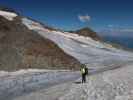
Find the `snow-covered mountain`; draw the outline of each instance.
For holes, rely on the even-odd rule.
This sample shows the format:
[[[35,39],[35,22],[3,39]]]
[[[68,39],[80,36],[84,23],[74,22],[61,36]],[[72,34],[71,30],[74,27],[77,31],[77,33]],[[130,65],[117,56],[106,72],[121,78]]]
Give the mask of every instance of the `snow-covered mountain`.
[[[30,29],[25,25],[23,20],[26,19],[17,14],[18,13],[8,11],[0,10],[0,69],[3,70],[9,70],[7,71],[31,68],[56,69],[79,69],[80,63],[79,61],[70,55],[66,54],[63,50],[60,49],[58,45],[53,42],[45,37],[40,36],[40,34],[39,34],[33,30]],[[34,23],[35,26],[42,27],[38,24]],[[46,28],[50,30],[52,30],[48,28],[48,27]]]
[[[112,62],[117,65],[118,64],[127,62],[132,61],[132,59],[133,53],[131,52],[126,51],[115,48],[110,45],[100,41],[96,41],[93,39],[89,37],[87,37],[80,35],[72,33],[67,32],[53,31],[49,30],[45,28],[40,24],[27,18],[22,18],[22,23],[26,26],[31,30],[33,30],[39,34],[43,37],[44,37],[54,42],[55,43],[63,50],[68,54],[74,57],[80,61],[81,63],[85,63],[90,65],[92,67],[96,65],[104,67],[104,66],[108,66],[112,65]]]
[[[35,68],[41,66],[42,69],[44,65],[45,66],[48,66],[49,63],[51,68],[52,65],[55,66],[60,64],[55,63],[56,61],[60,63],[62,67],[63,64],[67,66],[67,64],[71,63],[70,65],[74,66],[78,66],[78,62],[87,64],[91,67],[95,68],[98,64],[99,68],[103,68],[107,66],[112,66],[112,63],[117,66],[122,63],[124,63],[132,61],[133,53],[115,48],[108,44],[101,41],[97,41],[91,37],[85,36],[81,34],[77,33],[63,32],[58,30],[50,29],[36,21],[30,19],[26,17],[22,17],[13,12],[10,12],[1,10],[0,13],[1,19],[0,17],[1,22],[0,26],[1,32],[0,38],[1,48],[1,68],[3,68],[9,64],[16,67],[19,66],[23,68]],[[14,58],[18,58],[14,60]],[[45,60],[50,59],[47,61]],[[56,57],[57,59],[54,58]],[[43,62],[46,61],[45,63]]]
[[[15,72],[6,72],[0,71],[0,99],[5,100],[11,100],[11,96],[12,97],[17,100],[123,100],[128,100],[128,98],[132,96],[132,92],[131,83],[133,83],[132,78],[129,76],[133,74],[132,67],[128,64],[132,65],[133,59],[133,53],[131,52],[116,48],[111,45],[101,41],[97,41],[91,37],[86,36],[76,33],[67,32],[63,32],[58,30],[50,29],[36,21],[30,19],[26,17],[23,17],[14,12],[0,10],[0,68],[8,70],[13,68],[15,69],[30,68],[34,68],[38,69],[40,67],[44,69],[48,67],[51,69],[57,69],[55,70],[32,70],[34,69],[27,70],[23,70]],[[89,73],[90,75],[87,79],[87,83],[82,85],[77,83],[70,82],[80,78],[79,72],[72,72],[68,70],[56,70],[59,69],[79,69],[80,63],[85,63],[89,69]],[[50,88],[47,87],[59,84],[60,85]],[[118,69],[115,71],[107,71],[107,70]],[[38,91],[44,88],[48,90]],[[29,93],[34,91],[37,91],[35,92],[29,95]],[[23,96],[17,98],[15,97],[21,95]],[[90,76],[94,74],[97,75]],[[65,82],[65,84],[61,84]]]

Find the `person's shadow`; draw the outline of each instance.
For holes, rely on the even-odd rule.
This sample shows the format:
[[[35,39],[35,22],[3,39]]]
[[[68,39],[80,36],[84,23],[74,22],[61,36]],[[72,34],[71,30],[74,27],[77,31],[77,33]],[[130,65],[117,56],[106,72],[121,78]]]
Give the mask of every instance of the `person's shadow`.
[[[80,81],[78,81],[73,83],[77,84],[81,84],[83,82]]]

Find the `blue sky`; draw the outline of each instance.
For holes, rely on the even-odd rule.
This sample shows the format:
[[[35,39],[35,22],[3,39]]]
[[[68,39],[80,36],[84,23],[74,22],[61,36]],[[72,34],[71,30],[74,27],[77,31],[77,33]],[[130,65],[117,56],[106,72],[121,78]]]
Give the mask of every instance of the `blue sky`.
[[[5,6],[16,9],[17,10],[23,14],[24,16],[28,16],[32,18],[47,24],[54,27],[59,28],[66,30],[72,30],[87,26],[88,26],[95,30],[95,31],[99,31],[104,29],[113,28],[117,28],[133,29],[133,0],[0,0],[0,5]]]

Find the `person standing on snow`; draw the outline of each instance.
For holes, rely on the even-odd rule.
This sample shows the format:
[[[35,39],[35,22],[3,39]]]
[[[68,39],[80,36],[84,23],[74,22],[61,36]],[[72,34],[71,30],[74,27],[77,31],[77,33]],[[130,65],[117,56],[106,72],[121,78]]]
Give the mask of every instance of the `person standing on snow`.
[[[82,64],[81,67],[80,72],[81,70],[82,79],[82,83],[86,83],[86,75],[88,75],[88,69],[85,64]]]

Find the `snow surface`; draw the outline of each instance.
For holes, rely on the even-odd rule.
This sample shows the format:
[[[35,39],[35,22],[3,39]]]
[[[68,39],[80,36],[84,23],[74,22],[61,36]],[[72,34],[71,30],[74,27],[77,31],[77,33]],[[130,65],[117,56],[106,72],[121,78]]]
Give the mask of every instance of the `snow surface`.
[[[35,91],[42,88],[42,87],[46,89],[47,88],[54,85],[63,83],[67,81],[73,81],[78,78],[80,77],[80,76],[79,72],[66,71],[60,70],[40,70],[34,69],[30,69],[28,70],[22,70],[14,72],[0,72],[0,100],[11,100],[15,97],[26,94],[30,93],[31,91]]]
[[[51,31],[47,29],[45,29],[42,25],[38,23],[33,21],[26,18],[23,18],[22,20],[23,24],[27,26],[28,28],[37,32],[42,36],[51,40],[54,42],[67,53],[78,59],[80,62],[88,64],[91,66],[96,65],[96,64],[100,66],[112,65],[112,61],[114,63],[123,63],[133,61],[133,53],[118,49],[112,47],[111,45],[97,41],[94,40],[88,37],[80,36],[76,34],[65,32],[55,31]]]
[[[120,50],[122,49],[117,49],[108,44],[102,42],[96,41],[88,37],[80,36],[76,34],[66,32],[52,31],[45,29],[43,26],[36,22],[30,20],[26,18],[22,19],[24,25],[25,25],[30,29],[35,31],[42,36],[51,40],[54,42],[62,49],[67,53],[78,59],[81,62],[87,64],[89,69],[90,69],[90,73],[93,76],[89,76],[87,80],[88,82],[85,84],[80,84],[80,82],[74,83],[68,83],[56,86],[53,87],[46,90],[46,89],[31,93],[31,94],[17,98],[16,100],[133,100],[133,90],[132,86],[133,82],[133,63],[133,53],[128,51]],[[108,71],[108,70],[112,70],[113,71]],[[35,23],[37,24],[32,24]]]
[[[0,15],[4,17],[10,21],[12,21],[16,16],[17,18],[17,14],[16,13],[4,11],[0,10]]]
[[[74,83],[71,82],[63,84],[46,89],[43,89],[36,92],[33,92],[27,95],[19,97],[13,100],[133,100],[133,85],[132,87],[133,81],[133,64],[130,65],[130,64],[116,70],[112,70],[97,74],[87,77],[87,83],[83,84],[78,83],[78,81]]]
[[[133,82],[133,63],[133,53],[131,52],[118,49],[112,47],[111,45],[97,41],[94,40],[88,37],[80,36],[76,34],[66,32],[52,31],[45,28],[40,24],[36,22],[26,18],[23,18],[21,22],[31,30],[35,31],[42,36],[51,40],[67,53],[78,59],[80,62],[85,63],[87,64],[90,70],[89,71],[89,77],[87,77],[87,83],[85,84],[80,84],[80,76],[79,72],[64,71],[60,71],[56,70],[57,71],[45,70],[30,69],[28,70],[22,70],[15,72],[7,72],[1,71],[0,74],[0,100],[133,100],[133,90],[132,86]],[[117,70],[112,70],[115,69],[118,68]],[[107,70],[111,70],[112,71],[107,71]]]

